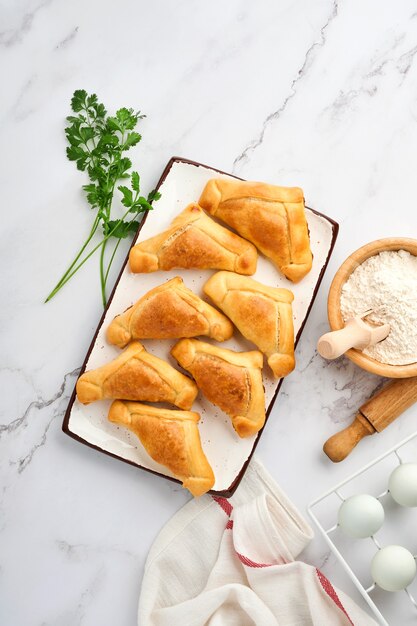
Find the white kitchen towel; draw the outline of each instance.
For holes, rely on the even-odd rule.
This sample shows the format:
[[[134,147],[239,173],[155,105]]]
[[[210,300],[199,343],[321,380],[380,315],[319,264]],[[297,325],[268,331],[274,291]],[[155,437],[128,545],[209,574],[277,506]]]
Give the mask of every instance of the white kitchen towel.
[[[295,560],[313,537],[312,530],[287,497],[279,488],[259,461],[253,459],[239,487],[231,499],[206,496],[188,502],[164,527],[151,548],[146,564],[139,605],[139,626],[350,626],[376,626],[376,622],[365,613],[345,594],[335,589],[322,573],[312,566]]]

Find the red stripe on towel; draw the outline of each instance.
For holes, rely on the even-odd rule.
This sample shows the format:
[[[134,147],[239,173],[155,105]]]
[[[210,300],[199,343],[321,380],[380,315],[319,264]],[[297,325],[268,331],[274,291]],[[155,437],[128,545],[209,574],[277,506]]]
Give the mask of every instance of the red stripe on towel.
[[[316,569],[316,572],[322,587],[326,593],[346,616],[352,626],[354,625],[346,610],[342,604],[334,588],[330,582],[320,571],[321,570]]]
[[[230,517],[233,509],[233,507],[227,499],[222,497],[212,496],[213,500],[221,507],[226,514]]]
[[[237,552],[236,553],[240,561],[245,565],[249,567],[256,568],[263,568],[271,566],[271,564],[259,563],[253,561],[247,557]]]
[[[231,520],[229,519],[226,526],[226,529],[233,529],[233,520]]]

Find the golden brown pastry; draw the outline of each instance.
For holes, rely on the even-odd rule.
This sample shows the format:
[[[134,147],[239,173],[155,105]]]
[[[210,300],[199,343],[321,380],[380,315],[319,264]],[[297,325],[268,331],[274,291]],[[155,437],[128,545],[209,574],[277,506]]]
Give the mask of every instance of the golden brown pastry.
[[[111,422],[125,426],[131,430],[140,440],[148,453],[155,461],[168,468],[194,496],[199,496],[205,493],[213,487],[215,480],[212,469],[203,451],[197,424],[200,417],[197,412],[170,410],[152,407],[135,402],[115,401],[110,408],[108,418]]]
[[[76,387],[77,397],[81,403],[86,404],[103,399],[115,399],[138,400],[153,402],[168,402],[184,409],[190,409],[198,393],[195,383],[163,360],[153,355],[149,354],[139,342],[133,342],[116,359],[97,369],[86,372],[78,379]]]
[[[262,375],[263,355],[260,351],[239,352],[217,347],[207,343],[193,339],[182,339],[172,348],[171,353],[181,366],[192,374],[199,388],[209,401],[218,406],[231,417],[233,426],[240,437],[248,437],[259,431],[265,423],[265,401]]]
[[[151,290],[122,314],[115,317],[107,329],[107,338],[110,343],[122,347],[126,346],[132,339],[163,339],[187,337],[206,335],[218,341],[223,341],[230,338],[233,333],[233,326],[227,317],[202,300],[184,285],[182,278],[176,277]]]
[[[212,215],[222,220],[232,227],[243,237],[254,243],[263,254],[271,259],[287,278],[294,282],[301,280],[312,268],[312,257],[302,189],[276,186],[263,183],[223,179],[212,179],[207,183],[198,203]]]
[[[242,274],[252,275],[256,270],[257,256],[256,248],[252,244],[218,224],[205,214],[203,210],[196,204],[192,203],[175,218],[167,230],[158,235],[133,246],[129,254],[130,270],[135,273],[147,273],[159,270],[170,270],[175,268],[220,269],[235,271]]]
[[[229,317],[244,336],[255,344],[268,358],[268,362],[276,378],[288,375],[295,367],[294,351],[294,334],[292,310],[293,293],[287,289],[275,288],[264,285],[248,277],[244,277],[228,272],[218,272],[209,279],[204,286],[204,291],[215,303]]]

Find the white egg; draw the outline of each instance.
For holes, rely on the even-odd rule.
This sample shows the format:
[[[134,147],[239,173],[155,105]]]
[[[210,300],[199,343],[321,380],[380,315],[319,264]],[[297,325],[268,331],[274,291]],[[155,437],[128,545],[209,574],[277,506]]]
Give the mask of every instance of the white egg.
[[[417,463],[403,463],[396,468],[391,474],[389,479],[388,488],[394,500],[400,505],[408,507],[417,507]]]
[[[412,554],[406,548],[396,545],[392,545],[381,549],[373,558],[371,566],[371,574],[374,581],[378,586],[387,591],[393,592],[405,589],[414,579],[416,572],[416,563]]]
[[[384,521],[384,510],[381,504],[375,497],[364,494],[355,495],[345,500],[341,506],[338,513],[338,523],[341,529],[348,535],[355,538],[362,538],[369,537],[376,533],[381,527]]]

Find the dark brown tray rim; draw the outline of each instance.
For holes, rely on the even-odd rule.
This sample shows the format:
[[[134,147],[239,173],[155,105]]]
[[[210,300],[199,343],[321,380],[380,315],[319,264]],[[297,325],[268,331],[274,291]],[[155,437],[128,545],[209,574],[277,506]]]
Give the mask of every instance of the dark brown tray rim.
[[[63,432],[67,435],[81,443],[100,452],[151,473],[177,483],[182,484],[179,480],[143,466],[97,446],[84,439],[69,429],[69,421],[72,408],[76,396],[75,385],[64,416],[62,427]],[[334,220],[310,207],[306,207],[312,212],[328,221],[332,227],[332,239],[328,254],[319,276],[308,308],[304,319],[296,337],[295,346],[297,345],[313,305],[333,251],[338,234],[339,226]],[[265,427],[283,381],[281,378],[266,412],[265,425],[258,433],[253,447],[249,456],[243,465],[239,473],[228,489],[220,491],[210,490],[210,494],[227,498],[232,496],[243,477]],[[120,280],[127,263],[130,249],[129,249],[100,320],[89,347],[80,371],[79,376],[85,371],[86,365],[95,343],[99,331],[104,321],[105,316],[114,296]],[[218,169],[189,159],[174,156],[168,162],[157,184],[156,189],[160,188],[168,175],[174,163],[183,163],[207,169],[242,180],[241,178]],[[148,216],[149,210],[144,215],[138,230],[131,243],[131,248],[136,243],[142,228]]]

